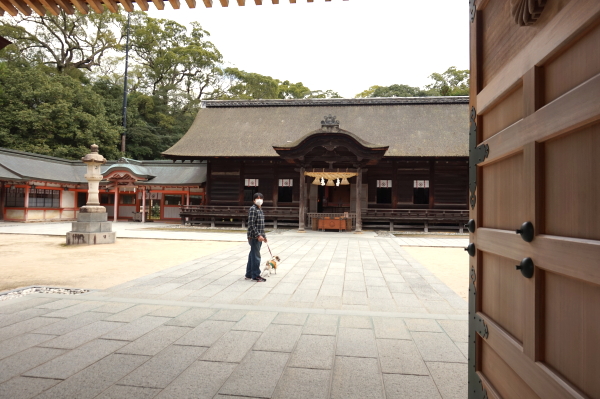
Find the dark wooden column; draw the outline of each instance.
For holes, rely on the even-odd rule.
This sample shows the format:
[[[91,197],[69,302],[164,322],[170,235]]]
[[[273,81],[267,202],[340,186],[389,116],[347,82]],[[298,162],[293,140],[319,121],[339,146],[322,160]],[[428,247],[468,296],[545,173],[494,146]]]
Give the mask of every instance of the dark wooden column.
[[[5,203],[6,191],[6,183],[4,182],[0,182],[0,220],[3,220],[4,214]]]
[[[398,198],[398,192],[399,188],[398,183],[398,165],[395,159],[392,163],[393,169],[392,191],[392,209],[396,209],[397,208]]]
[[[273,192],[272,197],[273,205],[271,206],[275,207],[278,207],[278,195],[279,185],[278,181],[279,173],[278,174],[279,165],[275,164],[274,167],[274,176],[272,188]]]
[[[429,209],[433,209],[434,208],[435,200],[435,188],[436,184],[435,167],[436,160],[434,159],[430,159],[429,186]]]
[[[362,219],[361,215],[362,207],[361,201],[362,191],[362,168],[358,166],[357,171],[356,196],[356,223],[355,232],[362,232]]]
[[[238,202],[240,206],[244,206],[244,201],[245,179],[245,167],[244,160],[240,161],[240,167],[239,172],[240,170],[239,181],[239,185]]]
[[[303,165],[300,169],[300,174],[299,187],[300,191],[299,210],[299,230],[297,231],[304,232],[305,230],[305,217],[306,195],[305,172],[305,168]]]
[[[212,174],[211,162],[209,159],[207,162],[207,178],[205,186],[205,193],[204,197],[206,205],[210,205],[211,184],[211,172]]]

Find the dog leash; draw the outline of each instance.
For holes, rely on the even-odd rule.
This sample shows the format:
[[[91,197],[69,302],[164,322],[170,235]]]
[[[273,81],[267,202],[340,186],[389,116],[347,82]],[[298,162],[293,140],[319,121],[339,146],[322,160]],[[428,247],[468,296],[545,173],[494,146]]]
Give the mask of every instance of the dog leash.
[[[273,256],[269,246],[267,242],[264,243],[266,244],[271,256],[272,259],[273,257]]]

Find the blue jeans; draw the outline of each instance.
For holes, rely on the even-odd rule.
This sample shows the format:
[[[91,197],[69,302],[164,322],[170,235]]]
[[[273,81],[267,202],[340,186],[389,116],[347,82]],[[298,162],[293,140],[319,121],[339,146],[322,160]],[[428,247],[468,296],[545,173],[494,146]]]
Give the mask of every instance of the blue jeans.
[[[255,279],[259,277],[261,273],[260,268],[261,258],[260,251],[262,244],[258,239],[249,239],[248,241],[251,249],[248,258],[246,273],[246,277],[251,277],[249,278]]]

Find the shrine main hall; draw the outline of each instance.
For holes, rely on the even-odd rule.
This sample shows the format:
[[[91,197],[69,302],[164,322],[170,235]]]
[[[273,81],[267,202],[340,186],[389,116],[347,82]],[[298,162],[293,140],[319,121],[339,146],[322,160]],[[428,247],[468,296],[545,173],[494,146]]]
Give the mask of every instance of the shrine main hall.
[[[467,97],[421,97],[411,98],[327,99],[227,101],[204,101],[191,128],[174,146],[162,154],[176,163],[196,163],[207,168],[203,204],[181,207],[182,221],[194,223],[229,224],[243,224],[254,193],[263,193],[266,222],[274,227],[288,226],[302,230],[309,228],[362,231],[363,227],[381,229],[428,228],[460,230],[468,218],[469,109]]]

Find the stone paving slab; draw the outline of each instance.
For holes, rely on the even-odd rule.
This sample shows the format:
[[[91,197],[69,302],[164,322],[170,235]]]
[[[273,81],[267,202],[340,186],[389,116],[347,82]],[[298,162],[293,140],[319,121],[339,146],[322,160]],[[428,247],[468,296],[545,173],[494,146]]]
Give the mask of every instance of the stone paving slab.
[[[201,356],[206,350],[206,348],[200,347],[185,347],[173,345],[168,347],[146,362],[140,367],[136,369],[117,383],[123,385],[152,388],[164,388]]]
[[[147,361],[147,356],[128,355],[112,354],[95,363],[64,381],[54,386],[36,397],[39,399],[70,398],[84,399],[94,398],[110,387],[120,379]]]
[[[259,284],[243,280],[248,245],[172,267],[112,288],[67,298],[56,294],[35,294],[0,304],[0,380],[0,397],[152,398],[344,398],[466,398],[467,304],[413,259],[408,260],[394,239],[350,234],[296,235],[283,234],[272,238],[271,249],[284,259],[278,274]]]

